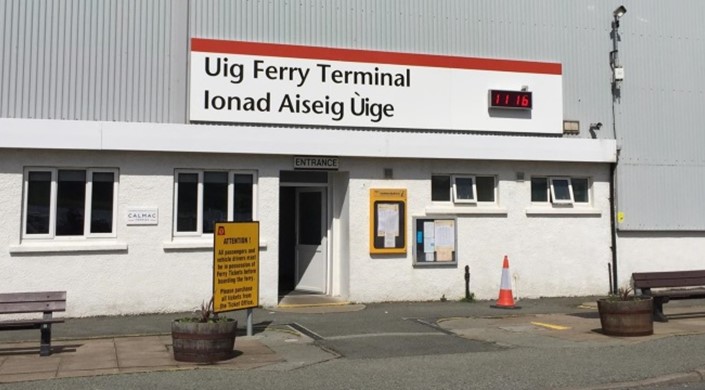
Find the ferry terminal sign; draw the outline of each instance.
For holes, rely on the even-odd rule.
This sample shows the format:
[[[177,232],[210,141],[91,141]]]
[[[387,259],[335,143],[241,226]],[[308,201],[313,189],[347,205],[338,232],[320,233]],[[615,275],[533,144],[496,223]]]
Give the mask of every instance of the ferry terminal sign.
[[[509,132],[562,134],[562,66],[557,63],[373,51],[192,38],[189,119],[194,122],[218,122],[309,125],[319,126]],[[488,90],[516,90],[527,87],[535,99],[531,112],[522,113],[501,113],[488,106]]]

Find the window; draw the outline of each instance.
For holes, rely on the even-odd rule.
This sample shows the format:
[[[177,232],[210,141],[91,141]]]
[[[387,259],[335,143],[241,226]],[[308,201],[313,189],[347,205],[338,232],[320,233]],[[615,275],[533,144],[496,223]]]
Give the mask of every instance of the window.
[[[494,203],[496,196],[495,176],[448,175],[434,175],[432,178],[432,201],[452,201],[455,203]]]
[[[78,169],[32,168],[26,170],[25,179],[24,221],[23,238],[34,238],[114,236],[115,225],[117,182],[117,170],[99,169]]]
[[[175,189],[175,235],[189,235],[212,234],[215,223],[225,221],[252,221],[254,217],[254,193],[256,186],[255,173],[227,171],[189,171],[184,170],[176,172]]]
[[[589,180],[585,178],[551,177],[533,177],[531,180],[531,201],[540,203],[549,202],[556,204],[560,204],[589,203]]]

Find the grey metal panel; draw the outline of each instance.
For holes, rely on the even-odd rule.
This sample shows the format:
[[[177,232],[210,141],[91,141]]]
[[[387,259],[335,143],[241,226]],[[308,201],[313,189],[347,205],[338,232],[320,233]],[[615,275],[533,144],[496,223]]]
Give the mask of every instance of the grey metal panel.
[[[610,129],[611,117],[610,74],[608,54],[611,49],[610,26],[613,7],[603,2],[562,2],[554,0],[537,0],[529,2],[484,1],[380,0],[344,0],[272,1],[192,0],[190,18],[191,34],[195,37],[324,46],[359,49],[560,62],[564,73],[564,117],[581,121],[583,131],[580,137],[590,137],[589,123],[603,122]],[[613,138],[612,132],[601,131],[595,135],[599,138]]]
[[[703,230],[702,226],[705,213],[702,206],[705,201],[703,197],[703,181],[695,179],[705,177],[705,166],[647,165],[636,165],[626,164],[620,166],[618,170],[618,176],[621,183],[618,195],[619,201],[617,210],[623,213],[625,219],[617,225],[620,230],[645,231],[686,231]]]
[[[547,0],[519,1],[475,0],[310,0],[288,1],[243,0],[63,0],[0,0],[0,117],[17,117],[127,121],[186,122],[189,37],[197,37],[451,55],[561,62],[563,66],[563,118],[580,121],[582,137],[617,138],[621,147],[618,206],[633,216],[620,225],[620,229],[705,229],[705,177],[701,170],[705,163],[705,133],[700,116],[705,95],[705,27],[700,20],[705,13],[705,3],[700,0],[580,1]],[[612,11],[622,3],[629,9],[621,22],[620,59],[626,74],[613,121],[610,60]],[[673,201],[666,207],[653,207],[670,199],[674,189],[683,188],[678,200],[692,211],[672,213]],[[660,187],[643,176],[648,172],[659,173]],[[590,134],[589,123],[603,122],[603,129]],[[553,104],[538,99],[535,104]]]
[[[625,216],[625,220],[617,226],[622,230],[705,230],[705,126],[701,120],[705,98],[705,72],[701,71],[705,59],[705,29],[701,20],[705,12],[705,3],[698,1],[680,1],[678,2],[636,2],[627,5],[628,11],[621,23],[620,59],[626,73],[621,92],[621,98],[616,105],[616,129],[618,144],[621,148],[619,162],[617,207]]]
[[[202,37],[412,52],[562,62],[564,84],[563,109],[565,119],[579,120],[581,127],[580,137],[618,138],[622,149],[618,189],[618,206],[629,216],[619,229],[705,230],[705,153],[700,151],[705,144],[705,133],[697,115],[704,100],[705,72],[699,71],[705,61],[704,29],[699,19],[705,14],[705,2],[690,0],[673,4],[660,1],[624,1],[628,11],[621,21],[620,61],[627,72],[620,96],[612,112],[611,73],[609,54],[612,49],[612,12],[620,2],[588,1],[572,2],[545,0],[526,2],[486,1],[388,1],[358,0],[240,3],[244,11],[238,23],[228,25],[209,16],[233,13],[232,3],[224,0],[194,0],[192,19],[192,35]],[[602,122],[604,127],[591,134],[589,125]]]
[[[182,31],[172,31],[172,9],[180,3],[167,0],[111,0],[101,1],[79,0],[50,1],[46,0],[3,0],[0,4],[0,64],[0,116],[7,117],[61,119],[172,122],[170,100],[172,92],[182,96],[184,91],[172,91],[170,76],[173,67],[184,74],[186,50],[176,53],[177,59],[170,57],[172,32],[187,36],[187,25],[183,23]]]

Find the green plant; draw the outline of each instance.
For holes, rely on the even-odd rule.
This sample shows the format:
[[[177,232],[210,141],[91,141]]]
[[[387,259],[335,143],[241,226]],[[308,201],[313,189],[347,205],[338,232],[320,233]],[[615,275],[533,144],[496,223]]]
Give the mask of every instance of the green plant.
[[[211,323],[231,321],[226,317],[221,317],[213,311],[214,305],[214,299],[212,296],[208,302],[203,301],[199,309],[194,312],[194,316],[182,318],[176,321],[183,322]]]
[[[459,301],[464,302],[471,302],[469,303],[475,302],[475,295],[474,293],[470,293],[469,295],[464,298],[463,298]]]
[[[620,287],[616,293],[610,293],[607,299],[610,301],[631,301],[641,299],[641,298],[633,294],[634,292],[633,288],[629,287]]]

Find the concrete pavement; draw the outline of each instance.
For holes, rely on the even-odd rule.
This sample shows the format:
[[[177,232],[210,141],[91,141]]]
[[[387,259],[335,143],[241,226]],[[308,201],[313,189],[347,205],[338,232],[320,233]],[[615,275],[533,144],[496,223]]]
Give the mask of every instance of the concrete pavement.
[[[705,334],[705,301],[672,302],[666,305],[666,312],[672,320],[667,323],[654,323],[654,336],[630,338],[610,337],[601,334],[599,320],[593,298],[523,300],[521,310],[490,309],[489,302],[463,303],[449,302],[381,304],[366,306],[362,305],[286,306],[279,309],[258,309],[255,314],[256,331],[254,336],[239,335],[235,341],[235,358],[211,365],[175,362],[171,350],[171,339],[168,329],[171,320],[182,315],[176,314],[70,319],[64,324],[56,325],[52,356],[38,357],[39,331],[0,332],[0,383],[139,372],[203,369],[245,370],[250,369],[287,370],[339,358],[340,354],[326,347],[325,340],[349,340],[366,335],[372,337],[383,328],[376,316],[385,315],[414,318],[419,322],[428,326],[429,332],[444,332],[499,348],[527,347],[537,349],[600,347],[636,344],[674,336]],[[597,388],[618,388],[654,383],[702,382],[705,375],[704,368],[636,382],[619,383]],[[343,334],[346,323],[357,330],[358,334]],[[404,329],[384,328],[385,334],[404,333]],[[360,324],[368,324],[369,330],[362,330]],[[336,336],[335,329],[340,329],[340,335]]]

